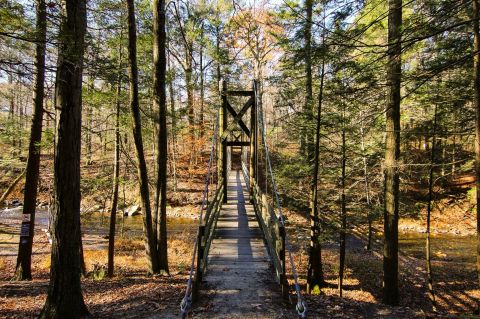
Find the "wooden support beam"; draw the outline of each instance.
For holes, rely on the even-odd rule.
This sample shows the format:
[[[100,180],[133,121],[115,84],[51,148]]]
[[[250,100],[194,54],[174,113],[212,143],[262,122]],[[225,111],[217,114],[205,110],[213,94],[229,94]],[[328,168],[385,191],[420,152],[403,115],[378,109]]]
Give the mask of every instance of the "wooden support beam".
[[[246,134],[249,138],[250,136],[250,131],[246,125],[240,117],[237,122],[242,129]],[[226,109],[230,112],[234,119],[234,122],[238,115],[236,112],[227,100],[226,101]]]
[[[227,146],[249,146],[250,144],[250,142],[234,141],[224,141],[223,144],[225,144]]]
[[[241,110],[234,118],[234,120],[232,124],[231,122],[221,136],[221,140],[225,140],[228,136],[235,128],[236,127],[235,123],[238,123],[241,127],[240,121],[243,116],[252,105],[254,105],[254,99],[252,96],[245,104]],[[225,97],[225,109],[227,106],[228,102]],[[250,135],[250,132],[248,132],[248,135]]]
[[[254,188],[256,176],[255,167],[256,161],[255,163],[256,157],[257,147],[256,140],[257,136],[256,113],[256,107],[255,94],[252,99],[254,99],[253,104],[251,107],[250,126],[251,131],[250,142],[250,152],[249,171],[250,193],[250,200],[253,204],[254,198]],[[254,80],[253,85],[253,90],[257,89],[256,88],[256,84]]]
[[[226,91],[226,95],[231,96],[253,96],[253,91],[251,90],[228,90],[230,91]]]
[[[223,79],[219,81],[219,90],[221,95],[221,99],[222,103],[219,107],[218,124],[218,133],[220,137],[223,133],[224,129],[223,123],[224,113],[224,109],[223,105],[226,98],[223,93],[224,93],[224,83],[223,85],[224,80]],[[217,138],[217,175],[218,181],[223,180],[223,146],[221,140]]]
[[[228,174],[227,169],[227,146],[223,143],[221,143],[222,155],[221,159],[222,167],[223,190],[224,194],[223,199],[223,203],[227,203]],[[223,80],[222,87],[222,117],[220,120],[222,123],[222,129],[220,132],[221,136],[225,134],[225,130],[227,126],[227,113],[226,106],[228,102],[226,93],[227,91],[227,82]],[[222,139],[219,140],[222,141]]]

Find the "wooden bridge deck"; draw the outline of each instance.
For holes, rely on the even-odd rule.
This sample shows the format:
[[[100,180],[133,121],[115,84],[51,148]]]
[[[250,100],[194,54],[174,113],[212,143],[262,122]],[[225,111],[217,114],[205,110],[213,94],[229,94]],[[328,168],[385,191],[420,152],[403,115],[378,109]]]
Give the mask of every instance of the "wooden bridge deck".
[[[282,304],[282,299],[279,287],[274,278],[274,274],[270,264],[270,260],[253,207],[249,202],[249,195],[241,171],[231,171],[229,175],[227,193],[228,202],[223,205],[219,217],[215,234],[208,257],[208,269],[205,275],[200,296],[199,306],[194,310],[195,317],[210,318],[284,318],[287,311]]]

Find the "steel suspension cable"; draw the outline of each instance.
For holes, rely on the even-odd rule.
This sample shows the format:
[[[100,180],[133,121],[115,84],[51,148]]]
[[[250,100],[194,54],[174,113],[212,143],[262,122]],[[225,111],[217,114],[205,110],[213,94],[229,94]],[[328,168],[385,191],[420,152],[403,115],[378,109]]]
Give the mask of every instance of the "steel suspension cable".
[[[214,125],[214,130],[212,138],[212,142],[209,161],[208,164],[208,169],[207,173],[205,177],[205,188],[203,194],[202,202],[200,212],[199,222],[199,226],[202,225],[203,218],[203,214],[205,207],[207,196],[209,189],[211,170],[217,143],[218,132],[219,118],[219,112],[217,111],[216,119]],[[194,245],[193,253],[187,286],[184,297],[180,305],[182,316],[184,319],[191,309],[192,299],[192,295],[193,275],[194,269],[197,250],[198,245],[199,231],[198,229]]]
[[[271,187],[272,191],[275,196],[276,204],[278,212],[279,220],[283,227],[285,228],[285,221],[283,215],[279,197],[272,169],[268,146],[266,142],[266,136],[263,118],[263,110],[260,108],[258,108],[258,103],[255,103],[256,113],[260,116],[257,116],[257,123],[259,124],[262,137],[262,141],[265,151],[266,161],[268,165],[268,169],[271,177]],[[289,260],[294,280],[295,288],[297,296],[297,301],[296,308],[298,315],[302,318],[307,318],[307,304],[303,299],[301,294],[300,287],[298,281],[298,276],[295,267],[292,254],[292,249],[285,231],[285,246],[289,256]],[[257,99],[257,86],[255,81],[254,87],[255,99]]]

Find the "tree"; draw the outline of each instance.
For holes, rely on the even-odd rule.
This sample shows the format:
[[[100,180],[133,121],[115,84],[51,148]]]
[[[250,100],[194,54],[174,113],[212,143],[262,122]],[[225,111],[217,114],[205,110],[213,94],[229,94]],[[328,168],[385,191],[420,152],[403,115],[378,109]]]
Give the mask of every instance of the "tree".
[[[39,146],[42,136],[43,112],[43,102],[44,96],[46,36],[47,27],[46,16],[46,5],[44,0],[38,0],[36,3],[36,22],[37,36],[35,61],[36,67],[35,87],[34,96],[34,108],[32,120],[25,183],[23,214],[23,220],[21,230],[15,277],[18,280],[29,280],[32,278],[31,271],[31,259],[34,233],[36,204],[39,175],[40,157],[40,150]]]
[[[384,220],[384,256],[383,260],[384,282],[384,287],[383,302],[389,305],[397,305],[399,300],[398,283],[398,236],[399,196],[399,169],[398,165],[400,154],[400,107],[401,99],[400,95],[401,73],[401,52],[402,0],[389,0],[388,23],[388,50],[387,79],[388,95],[386,109],[386,136],[384,170],[385,193]]]
[[[313,95],[312,72],[312,22],[313,0],[305,0],[306,19],[304,29],[304,38],[305,44],[304,48],[305,72],[305,99],[303,111],[305,117],[304,119],[307,123],[311,121],[313,113]],[[304,133],[301,138],[301,149],[306,156],[307,160],[311,160],[313,151],[312,148],[313,137],[311,133],[309,125],[307,125]]]
[[[430,157],[429,173],[428,184],[428,199],[427,206],[426,229],[426,269],[428,286],[429,296],[431,300],[434,311],[435,309],[435,296],[433,286],[432,270],[431,259],[431,245],[430,241],[431,217],[431,213],[432,209],[434,176],[433,174],[435,162],[436,143],[437,125],[437,112],[438,106],[436,102],[435,104],[433,130],[432,145]]]
[[[168,274],[167,235],[166,215],[167,177],[167,149],[168,145],[167,134],[167,126],[166,119],[167,115],[166,96],[166,43],[165,20],[165,0],[154,0],[153,5],[153,14],[154,42],[153,46],[154,58],[154,71],[153,84],[154,88],[153,105],[154,109],[158,109],[159,114],[158,119],[157,154],[157,176],[155,206],[155,219],[157,242],[157,251],[159,266],[158,270],[160,274]]]
[[[137,160],[137,173],[139,184],[145,234],[145,244],[149,270],[152,273],[158,273],[157,242],[152,226],[152,215],[151,211],[148,179],[148,175],[144,152],[140,111],[139,103],[138,80],[137,54],[136,43],[136,25],[134,0],[127,0],[128,24],[128,41],[129,63],[129,90],[130,106],[133,123],[133,130],[134,142],[136,150]]]
[[[51,219],[52,239],[50,282],[46,301],[40,315],[41,319],[54,318],[89,318],[90,315],[83,299],[80,280],[80,179],[82,79],[84,44],[87,23],[86,16],[86,0],[64,0],[60,31],[60,42],[57,73],[58,79],[56,91],[56,100],[59,111],[57,129],[57,140],[54,167],[54,201]]]
[[[252,74],[257,81],[258,99],[258,107],[262,110],[264,89],[264,81],[269,75],[269,67],[274,54],[278,48],[276,38],[281,32],[281,28],[276,23],[274,13],[268,9],[254,8],[239,11],[229,23],[229,38],[226,44],[239,51],[236,56],[241,53],[245,59],[249,73]]]
[[[107,275],[112,278],[114,274],[114,254],[115,238],[116,218],[118,197],[120,166],[120,111],[121,103],[120,98],[122,83],[122,30],[120,31],[119,58],[119,66],[117,82],[116,95],[115,122],[114,161],[113,184],[112,197],[110,211],[109,243],[108,248],[108,264]]]
[[[346,119],[345,109],[346,109],[345,103],[343,100],[341,101],[342,107],[341,121],[342,141],[342,148],[341,171],[341,207],[340,220],[341,224],[340,228],[339,263],[339,275],[338,288],[340,297],[342,297],[343,291],[343,284],[345,263],[346,239],[346,225],[347,219],[346,204],[345,184],[346,178],[346,127],[345,123]]]
[[[480,26],[479,28],[480,9],[479,0],[472,0],[473,8],[473,32],[474,36],[473,53],[474,51],[473,67],[474,97],[473,101],[475,112],[475,162],[476,184],[477,222],[477,265],[478,279],[480,284],[480,204],[479,206],[480,200]]]
[[[190,148],[194,150],[195,144],[195,128],[194,91],[195,87],[194,76],[194,69],[196,62],[194,58],[194,51],[195,35],[200,26],[200,18],[193,3],[187,1],[182,3],[179,7],[175,7],[175,17],[177,24],[175,28],[178,28],[180,34],[178,37],[179,47],[179,51],[177,51],[173,41],[170,41],[169,46],[169,51],[184,71],[186,88],[188,120],[189,130]],[[169,33],[171,37],[174,32],[170,29]]]
[[[326,284],[323,274],[321,254],[320,229],[320,225],[318,207],[318,176],[319,166],[320,144],[321,118],[325,71],[324,57],[322,61],[320,80],[320,88],[318,100],[318,104],[314,154],[312,175],[311,194],[310,220],[311,226],[311,234],[309,258],[309,263],[307,275],[307,292],[312,293],[319,293],[320,288]]]

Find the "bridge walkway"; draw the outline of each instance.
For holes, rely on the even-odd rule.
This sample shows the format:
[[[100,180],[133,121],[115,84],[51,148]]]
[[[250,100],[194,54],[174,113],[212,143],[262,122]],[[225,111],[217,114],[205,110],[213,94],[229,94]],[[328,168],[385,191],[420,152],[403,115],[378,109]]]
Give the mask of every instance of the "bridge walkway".
[[[228,176],[227,203],[222,205],[213,240],[209,251],[207,271],[203,278],[202,287],[200,294],[199,305],[194,311],[194,317],[207,318],[285,318],[287,310],[282,304],[282,296],[274,277],[269,255],[263,239],[263,234],[255,215],[254,207],[249,201],[249,194],[241,171],[230,171]]]

